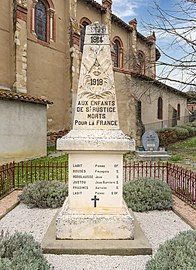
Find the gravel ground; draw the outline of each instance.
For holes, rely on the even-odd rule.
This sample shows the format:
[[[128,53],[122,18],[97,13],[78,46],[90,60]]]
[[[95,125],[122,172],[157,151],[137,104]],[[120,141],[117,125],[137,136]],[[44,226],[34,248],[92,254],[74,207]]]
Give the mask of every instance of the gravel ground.
[[[144,270],[146,262],[152,257],[150,256],[109,256],[69,255],[53,255],[51,254],[46,256],[49,262],[54,266],[56,270],[108,270],[118,269],[119,270]],[[2,219],[0,221],[0,230],[7,230],[11,233],[18,231],[31,233],[38,242],[42,242],[41,241],[49,225],[57,210],[55,209],[28,209],[24,204],[20,204]],[[146,213],[134,213],[143,230],[150,242],[153,248],[153,252],[157,251],[158,246],[182,231],[191,229],[190,226],[180,219],[176,214],[171,211],[153,211]]]

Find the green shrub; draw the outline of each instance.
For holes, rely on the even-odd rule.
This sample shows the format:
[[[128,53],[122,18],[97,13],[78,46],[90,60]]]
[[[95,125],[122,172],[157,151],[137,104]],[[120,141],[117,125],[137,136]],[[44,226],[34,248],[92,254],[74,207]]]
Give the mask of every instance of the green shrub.
[[[189,125],[196,128],[196,121],[194,121],[187,124],[189,124]]]
[[[2,232],[0,236],[0,269],[3,270],[47,270],[54,269],[47,261],[43,254],[39,243],[34,240],[33,236],[29,235],[26,233],[14,232],[16,233],[10,236],[8,232],[6,234]]]
[[[173,129],[175,130],[177,138],[180,139],[184,139],[188,137],[189,137],[189,131],[187,129],[179,127],[174,127]]]
[[[136,180],[125,183],[123,190],[123,195],[126,202],[129,208],[130,207],[133,211],[142,212],[152,210],[158,210],[171,209],[172,205],[172,194],[171,190],[167,184],[162,182],[161,181],[149,178],[138,178],[140,179]]]
[[[196,231],[187,231],[181,233],[172,239],[167,241],[162,245],[160,247],[155,255],[151,260],[147,262],[145,270],[195,270],[196,268]]]
[[[186,129],[189,131],[189,135],[192,136],[196,134],[196,128],[188,125],[182,125],[184,126],[179,126]]]
[[[32,184],[28,184],[23,190],[22,194],[19,197],[20,201],[26,204],[30,207],[47,208],[56,208],[61,207],[68,193],[68,187],[64,183],[51,181],[39,181]]]
[[[175,130],[174,130],[171,128],[164,128],[166,129],[162,129],[157,132],[158,133],[160,146],[166,146],[177,141],[177,136]]]

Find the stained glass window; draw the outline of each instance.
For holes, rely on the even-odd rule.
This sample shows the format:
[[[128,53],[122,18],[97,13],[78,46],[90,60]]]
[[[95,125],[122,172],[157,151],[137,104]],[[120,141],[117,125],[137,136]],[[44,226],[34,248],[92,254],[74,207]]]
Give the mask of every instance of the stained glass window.
[[[114,42],[114,67],[119,67],[120,66],[119,59],[119,53],[120,45],[118,41],[116,39]]]
[[[35,13],[36,17],[36,32],[37,38],[43,41],[47,41],[47,12],[45,4],[40,0],[38,0],[38,4],[37,2]]]

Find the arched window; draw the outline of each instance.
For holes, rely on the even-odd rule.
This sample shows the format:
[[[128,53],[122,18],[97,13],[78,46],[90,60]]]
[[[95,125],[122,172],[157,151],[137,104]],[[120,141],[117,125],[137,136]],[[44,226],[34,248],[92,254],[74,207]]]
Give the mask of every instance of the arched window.
[[[178,104],[177,107],[177,119],[180,120],[180,104]]]
[[[138,51],[137,56],[138,60],[137,58],[138,62],[138,72],[141,74],[145,74],[145,53],[144,55],[143,51]]]
[[[114,67],[122,68],[123,66],[123,46],[122,42],[119,37],[115,37],[117,38],[114,38],[113,45],[114,43],[113,47],[114,45]]]
[[[80,22],[80,51],[83,52],[84,42],[85,34],[86,30],[86,26],[92,23],[91,22],[89,19],[85,18],[83,18]]]
[[[163,119],[163,100],[160,96],[158,99],[158,111],[157,118],[161,120]]]
[[[43,41],[47,41],[47,9],[45,4],[42,0],[38,0],[37,4],[35,8],[35,31],[38,39],[42,40]]]
[[[52,2],[52,0],[33,0],[31,16],[31,32],[35,34],[37,38],[37,40],[43,41],[48,43],[51,41],[55,41],[55,31],[54,23],[55,17],[54,15],[55,11],[54,6]]]

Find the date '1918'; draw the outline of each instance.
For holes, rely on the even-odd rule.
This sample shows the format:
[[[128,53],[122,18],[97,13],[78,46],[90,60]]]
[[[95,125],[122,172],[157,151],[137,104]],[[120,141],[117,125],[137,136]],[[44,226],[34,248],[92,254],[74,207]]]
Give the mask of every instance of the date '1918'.
[[[103,85],[103,79],[91,79],[91,85]]]
[[[103,37],[99,35],[93,35],[95,36],[91,36],[91,43],[103,43]]]

